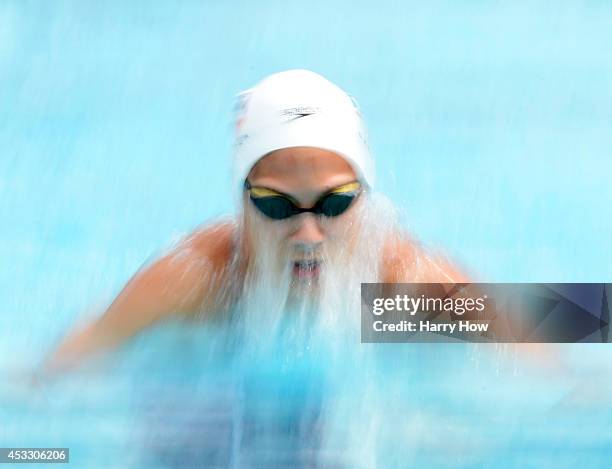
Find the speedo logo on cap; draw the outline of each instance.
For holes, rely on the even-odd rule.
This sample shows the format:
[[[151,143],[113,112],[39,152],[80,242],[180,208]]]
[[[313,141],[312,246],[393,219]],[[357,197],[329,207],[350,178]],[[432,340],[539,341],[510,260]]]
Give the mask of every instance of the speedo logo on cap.
[[[284,121],[285,123],[309,116],[318,112],[320,109],[316,107],[301,106],[299,107],[289,108],[284,110],[280,112],[280,115],[288,118]]]

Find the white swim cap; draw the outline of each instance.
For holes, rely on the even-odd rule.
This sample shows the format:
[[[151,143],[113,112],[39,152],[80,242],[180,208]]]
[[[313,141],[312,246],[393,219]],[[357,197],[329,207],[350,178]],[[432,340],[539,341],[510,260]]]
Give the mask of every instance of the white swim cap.
[[[239,94],[236,112],[236,137],[234,153],[233,183],[241,188],[250,171],[257,161],[267,154],[278,149],[301,146],[316,147],[337,153],[349,162],[362,182],[372,186],[374,182],[374,164],[368,147],[366,132],[360,113],[354,99],[337,86],[318,74],[307,70],[295,69],[270,75],[255,86]]]

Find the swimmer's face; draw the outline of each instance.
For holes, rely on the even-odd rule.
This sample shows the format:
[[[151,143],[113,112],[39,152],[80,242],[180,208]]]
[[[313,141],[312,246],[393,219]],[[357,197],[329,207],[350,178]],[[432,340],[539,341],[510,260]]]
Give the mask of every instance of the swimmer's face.
[[[351,244],[357,230],[356,215],[361,196],[356,199],[347,211],[336,217],[326,217],[310,213],[302,213],[283,220],[274,220],[266,217],[255,208],[245,190],[244,198],[245,210],[245,222],[248,246],[252,250],[257,249],[258,242],[275,243],[274,250],[280,254],[280,262],[289,262],[295,280],[311,280],[319,275],[323,260],[321,255],[324,249],[330,252],[340,249],[345,249]],[[333,152],[310,147],[293,147],[272,152],[259,161],[250,172],[248,179],[252,187],[263,187],[290,196],[300,208],[312,208],[322,195],[333,189],[358,180],[355,172],[347,161]]]

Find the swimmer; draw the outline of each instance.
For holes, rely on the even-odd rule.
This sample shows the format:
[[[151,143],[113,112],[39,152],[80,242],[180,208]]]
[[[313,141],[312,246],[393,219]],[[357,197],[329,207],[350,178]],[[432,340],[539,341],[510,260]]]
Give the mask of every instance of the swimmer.
[[[266,290],[280,296],[286,290],[293,299],[316,294],[327,271],[347,265],[378,236],[379,246],[370,278],[361,281],[454,283],[467,281],[465,275],[442,258],[433,258],[405,232],[388,221],[392,214],[369,203],[374,199],[374,163],[368,147],[364,125],[354,99],[324,77],[307,70],[290,70],[269,76],[252,88],[238,95],[232,188],[228,192],[235,196],[240,209],[237,218],[211,224],[195,230],[157,260],[137,272],[102,315],[98,319],[72,332],[47,359],[42,368],[46,376],[72,368],[88,357],[118,346],[144,329],[163,319],[174,317],[207,318],[235,307],[249,291],[248,285],[267,275]],[[368,208],[377,225],[366,231],[364,214]]]

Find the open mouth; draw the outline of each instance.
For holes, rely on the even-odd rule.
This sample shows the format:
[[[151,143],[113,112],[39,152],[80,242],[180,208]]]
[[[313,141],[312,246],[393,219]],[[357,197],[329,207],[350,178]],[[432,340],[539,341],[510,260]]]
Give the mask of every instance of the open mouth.
[[[309,279],[317,277],[319,274],[321,265],[320,261],[313,259],[309,259],[307,260],[303,260],[295,261],[293,267],[293,273],[297,278],[302,279]]]

